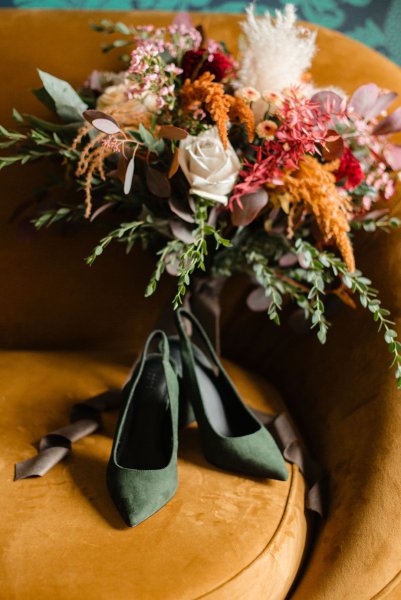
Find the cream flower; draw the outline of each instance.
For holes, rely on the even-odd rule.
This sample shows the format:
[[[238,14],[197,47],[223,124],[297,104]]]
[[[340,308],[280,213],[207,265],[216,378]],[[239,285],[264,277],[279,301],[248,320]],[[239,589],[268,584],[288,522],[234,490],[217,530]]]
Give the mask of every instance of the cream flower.
[[[283,96],[280,92],[276,92],[271,90],[266,90],[262,92],[262,98],[268,106],[266,108],[270,115],[275,115],[279,113],[284,100]]]
[[[268,119],[259,123],[256,128],[256,132],[259,137],[267,139],[273,139],[275,132],[277,128],[277,124],[273,121]]]
[[[124,84],[115,85],[109,86],[105,89],[102,95],[98,98],[97,103],[97,108],[100,110],[104,110],[123,103],[127,102],[128,98],[127,93],[127,86]]]
[[[197,136],[188,136],[180,142],[178,157],[180,166],[190,185],[190,193],[225,205],[228,203],[228,196],[234,187],[240,167],[240,162],[230,142],[225,150],[216,127],[212,127]]]
[[[235,96],[240,98],[246,102],[249,103],[255,102],[259,100],[261,98],[259,91],[252,87],[243,87],[235,91]]]

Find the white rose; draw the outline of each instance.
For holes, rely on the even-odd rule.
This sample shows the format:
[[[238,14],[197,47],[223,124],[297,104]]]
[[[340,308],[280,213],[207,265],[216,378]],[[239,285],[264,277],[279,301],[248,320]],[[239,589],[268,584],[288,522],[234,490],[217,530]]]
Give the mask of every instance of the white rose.
[[[226,205],[228,201],[228,195],[234,187],[240,167],[240,162],[230,142],[225,150],[216,127],[214,127],[196,136],[188,136],[179,143],[179,164],[191,186],[190,193]]]

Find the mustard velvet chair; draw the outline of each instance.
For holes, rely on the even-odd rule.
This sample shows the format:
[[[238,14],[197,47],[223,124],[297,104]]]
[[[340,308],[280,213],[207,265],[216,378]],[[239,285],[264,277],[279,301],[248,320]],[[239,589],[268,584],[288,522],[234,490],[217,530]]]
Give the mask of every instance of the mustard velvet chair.
[[[215,470],[202,459],[195,428],[181,432],[178,494],[166,508],[134,530],[125,528],[107,495],[104,477],[116,415],[106,413],[104,430],[75,444],[73,455],[42,478],[13,482],[13,463],[33,455],[32,441],[67,422],[70,405],[111,387],[121,386],[162,306],[167,302],[175,282],[165,279],[156,297],[145,301],[141,293],[152,269],[152,258],[137,251],[127,258],[118,246],[110,249],[91,270],[82,261],[104,231],[93,226],[61,235],[52,229],[36,234],[23,225],[10,222],[10,215],[54,167],[32,165],[1,173],[0,256],[4,289],[0,311],[1,379],[2,383],[0,528],[2,553],[0,565],[1,597],[9,599],[192,600],[196,598],[263,600],[293,598],[297,600],[358,600],[401,597],[398,575],[401,562],[399,437],[401,433],[400,399],[387,365],[387,352],[364,311],[339,310],[325,349],[311,336],[296,336],[285,322],[281,331],[273,328],[264,315],[249,314],[243,304],[244,282],[234,280],[223,293],[223,350],[232,376],[250,405],[273,414],[285,409],[279,390],[284,392],[292,417],[329,474],[328,517],[322,523],[309,560],[305,560],[308,530],[304,507],[305,482],[297,467],[289,464],[289,482],[256,481]],[[29,92],[37,85],[36,66],[78,85],[93,68],[113,68],[118,62],[99,53],[101,36],[90,31],[86,25],[103,17],[131,22],[167,24],[172,14],[33,11],[3,10],[0,14],[0,41],[1,121],[7,125],[13,105],[23,112],[46,114]],[[336,84],[349,91],[369,80],[401,92],[401,72],[396,66],[366,47],[327,30],[320,30],[313,74],[319,85]],[[398,267],[401,243],[399,234],[365,239],[358,257],[367,274],[382,288],[385,302],[400,319]],[[237,16],[194,15],[212,38],[223,39],[234,49],[238,31]]]

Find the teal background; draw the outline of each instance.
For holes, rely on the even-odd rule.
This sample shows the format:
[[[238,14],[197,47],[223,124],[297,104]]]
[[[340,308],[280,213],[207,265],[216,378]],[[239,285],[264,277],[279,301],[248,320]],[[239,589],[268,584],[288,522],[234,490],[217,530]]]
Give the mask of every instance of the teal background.
[[[292,0],[293,4],[297,5],[299,17],[304,20],[338,30],[378,50],[396,62],[401,65],[401,0]],[[0,6],[10,6],[22,8],[100,9],[130,10],[135,9],[184,10],[234,12],[242,12],[247,4],[245,0],[156,0],[98,0],[0,0]],[[258,5],[258,10],[281,8],[288,0],[259,0]]]

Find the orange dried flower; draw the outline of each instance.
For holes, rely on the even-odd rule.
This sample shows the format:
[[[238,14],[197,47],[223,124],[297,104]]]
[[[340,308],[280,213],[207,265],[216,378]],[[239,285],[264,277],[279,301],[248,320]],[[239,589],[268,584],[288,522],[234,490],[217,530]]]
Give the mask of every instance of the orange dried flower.
[[[113,149],[102,144],[102,142],[108,135],[99,132],[82,148],[76,171],[76,177],[85,176],[85,182],[84,186],[85,196],[85,218],[90,218],[92,207],[92,179],[96,171],[103,182],[106,178],[105,169],[105,161],[107,157],[113,153]],[[128,101],[114,106],[103,112],[112,116],[118,120],[121,130],[124,131],[135,128],[141,123],[148,127],[151,122],[151,114],[147,111],[138,102]],[[79,131],[72,144],[71,149],[77,150],[82,141],[92,128],[91,124],[85,124]]]
[[[338,167],[338,161],[322,164],[314,157],[305,154],[299,164],[299,169],[295,172],[285,174],[283,178],[284,185],[291,196],[291,202],[294,203],[291,212],[302,202],[307,211],[313,214],[325,241],[334,243],[340,252],[350,272],[355,271],[355,261],[352,246],[348,236],[349,228],[348,216],[351,210],[351,204],[347,195],[340,192],[335,183],[336,179],[333,173]],[[289,222],[289,234],[292,235],[290,217]]]
[[[226,149],[228,141],[227,130],[227,125],[230,118],[233,119],[238,118],[246,124],[250,140],[253,139],[254,127],[254,121],[252,112],[245,102],[224,92],[224,86],[220,83],[214,82],[214,75],[209,72],[205,72],[197,79],[193,82],[189,79],[186,80],[181,90],[181,97],[184,110],[194,110],[203,104],[206,109],[217,126],[221,140]]]
[[[229,118],[231,122],[237,120],[241,123],[244,124],[247,130],[248,138],[251,143],[254,139],[255,121],[253,112],[249,106],[242,98],[236,97],[232,97],[232,101],[229,113]]]

